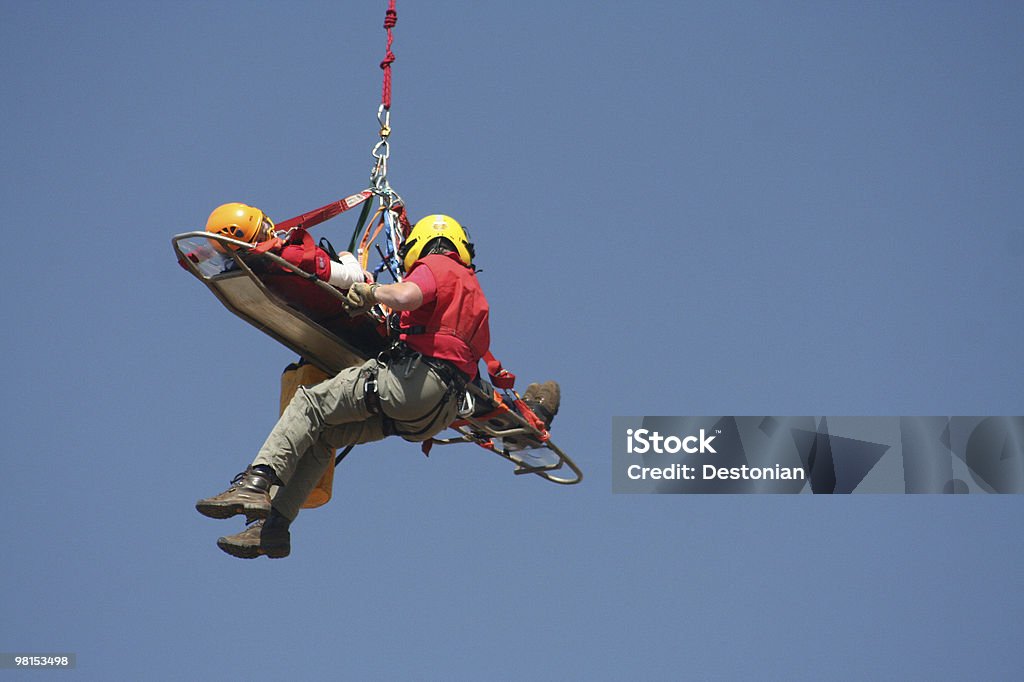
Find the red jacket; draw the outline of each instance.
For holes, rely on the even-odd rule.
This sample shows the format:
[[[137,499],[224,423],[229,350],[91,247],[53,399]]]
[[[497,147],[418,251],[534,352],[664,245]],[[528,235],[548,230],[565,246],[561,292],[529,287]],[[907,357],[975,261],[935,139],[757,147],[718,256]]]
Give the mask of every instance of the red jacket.
[[[471,378],[477,375],[477,364],[489,349],[489,306],[474,272],[459,261],[457,254],[431,254],[417,261],[410,273],[420,267],[428,267],[435,280],[437,298],[415,310],[402,312],[399,321],[403,332],[401,337],[411,349],[428,356],[450,361]]]

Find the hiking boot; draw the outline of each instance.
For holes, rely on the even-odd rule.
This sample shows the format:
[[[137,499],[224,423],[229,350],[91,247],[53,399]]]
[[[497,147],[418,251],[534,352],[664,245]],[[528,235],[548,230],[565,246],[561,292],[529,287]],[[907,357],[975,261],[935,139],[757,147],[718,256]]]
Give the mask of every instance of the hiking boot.
[[[216,496],[200,500],[196,504],[197,511],[205,516],[218,519],[225,519],[240,514],[245,514],[249,520],[266,518],[271,508],[271,502],[269,492],[273,481],[266,476],[250,467],[245,471],[239,474],[233,479],[231,488]]]
[[[528,386],[523,398],[524,403],[544,422],[546,427],[550,428],[552,422],[559,409],[560,401],[560,389],[559,384],[553,381],[547,381],[542,384],[532,383]]]
[[[269,558],[283,558],[290,554],[290,520],[275,511],[271,511],[268,517],[250,522],[246,530],[234,535],[219,538],[216,543],[220,549],[236,558],[253,559],[263,555]]]

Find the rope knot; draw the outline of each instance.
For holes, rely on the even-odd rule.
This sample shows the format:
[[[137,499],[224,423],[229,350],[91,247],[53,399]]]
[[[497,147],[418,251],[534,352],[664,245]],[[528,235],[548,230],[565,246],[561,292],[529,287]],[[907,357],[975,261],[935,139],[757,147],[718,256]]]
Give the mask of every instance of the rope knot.
[[[393,9],[387,9],[384,24],[384,28],[389,30],[395,27],[397,23],[397,12]]]

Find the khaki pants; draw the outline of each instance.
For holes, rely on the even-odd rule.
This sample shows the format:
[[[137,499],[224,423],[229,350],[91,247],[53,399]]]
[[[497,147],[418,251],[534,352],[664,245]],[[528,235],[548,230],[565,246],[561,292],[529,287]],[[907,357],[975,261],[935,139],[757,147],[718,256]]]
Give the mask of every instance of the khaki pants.
[[[333,377],[311,387],[299,387],[252,464],[271,466],[283,483],[274,496],[273,506],[288,518],[293,519],[327,467],[333,465],[333,450],[350,445],[380,440],[389,435],[398,435],[413,441],[427,440],[446,428],[456,417],[460,395],[449,387],[438,373],[414,354],[396,361],[369,360],[364,365],[345,369]],[[364,401],[366,370],[376,370],[381,414],[372,415]]]

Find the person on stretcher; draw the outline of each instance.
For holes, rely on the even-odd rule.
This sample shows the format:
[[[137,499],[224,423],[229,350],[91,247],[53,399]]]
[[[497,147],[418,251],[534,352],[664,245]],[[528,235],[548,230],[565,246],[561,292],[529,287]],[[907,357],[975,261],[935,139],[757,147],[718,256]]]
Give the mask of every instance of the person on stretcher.
[[[341,290],[347,290],[356,282],[373,283],[373,274],[363,270],[355,256],[347,251],[336,253],[337,260],[332,259],[320,246],[309,249],[284,249],[279,253],[282,257]],[[261,210],[243,203],[234,202],[220,205],[209,216],[206,227],[207,232],[218,234],[255,245],[278,238],[273,221]],[[211,240],[215,248],[219,250],[235,248]]]

